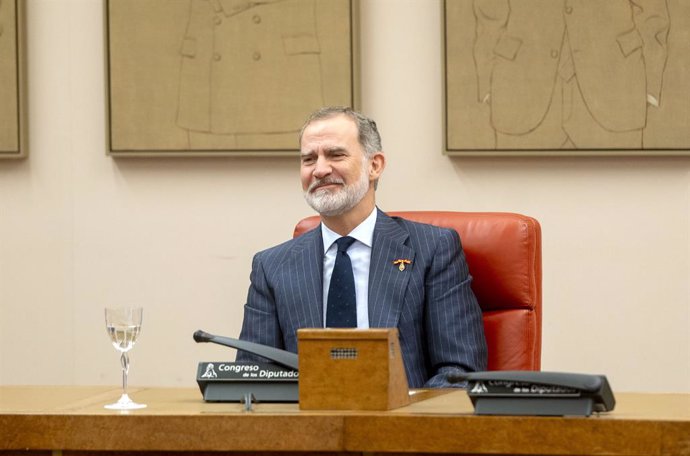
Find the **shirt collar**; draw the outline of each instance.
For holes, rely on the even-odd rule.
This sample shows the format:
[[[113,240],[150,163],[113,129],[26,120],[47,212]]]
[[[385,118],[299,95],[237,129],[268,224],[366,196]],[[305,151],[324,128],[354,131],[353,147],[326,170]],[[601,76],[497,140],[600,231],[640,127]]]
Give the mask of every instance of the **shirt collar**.
[[[373,235],[377,217],[377,208],[375,207],[369,216],[350,232],[348,236],[352,237],[363,244],[371,248],[373,241]],[[333,243],[342,236],[328,228],[325,224],[321,223],[321,227],[324,249],[324,253],[329,250]]]

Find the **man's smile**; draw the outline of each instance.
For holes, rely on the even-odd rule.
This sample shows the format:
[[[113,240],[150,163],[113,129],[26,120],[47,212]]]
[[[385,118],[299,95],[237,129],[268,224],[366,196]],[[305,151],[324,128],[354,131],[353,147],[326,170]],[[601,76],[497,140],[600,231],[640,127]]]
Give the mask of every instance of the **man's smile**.
[[[334,181],[328,180],[330,181],[316,181],[312,183],[309,187],[308,192],[312,193],[322,189],[326,190],[330,190],[336,188],[344,186],[344,182],[338,181]]]

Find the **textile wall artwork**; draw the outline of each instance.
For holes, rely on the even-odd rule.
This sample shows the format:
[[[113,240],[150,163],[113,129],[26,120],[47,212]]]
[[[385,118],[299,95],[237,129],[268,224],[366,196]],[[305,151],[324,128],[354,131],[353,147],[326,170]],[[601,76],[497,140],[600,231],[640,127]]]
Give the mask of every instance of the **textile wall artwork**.
[[[109,91],[109,147],[111,155],[144,156],[168,155],[284,155],[297,152],[297,132],[309,113],[324,105],[352,105],[356,103],[355,58],[353,34],[353,2],[349,0],[266,0],[258,2],[239,0],[107,0]]]
[[[541,154],[592,155],[687,155],[690,145],[690,2],[682,0],[602,0],[444,0],[445,71],[445,140],[447,153],[453,155],[537,155]]]
[[[26,155],[22,134],[23,121],[21,117],[22,109],[21,82],[22,73],[20,41],[20,14],[16,0],[0,0],[0,158],[20,158]]]

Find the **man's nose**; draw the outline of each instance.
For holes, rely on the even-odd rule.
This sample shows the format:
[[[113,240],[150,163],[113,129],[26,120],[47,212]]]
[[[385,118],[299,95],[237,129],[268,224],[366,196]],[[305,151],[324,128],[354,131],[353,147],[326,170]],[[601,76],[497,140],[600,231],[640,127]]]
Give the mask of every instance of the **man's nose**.
[[[315,168],[314,166],[313,176],[320,179],[328,175],[333,171],[328,160],[320,156],[316,161]]]

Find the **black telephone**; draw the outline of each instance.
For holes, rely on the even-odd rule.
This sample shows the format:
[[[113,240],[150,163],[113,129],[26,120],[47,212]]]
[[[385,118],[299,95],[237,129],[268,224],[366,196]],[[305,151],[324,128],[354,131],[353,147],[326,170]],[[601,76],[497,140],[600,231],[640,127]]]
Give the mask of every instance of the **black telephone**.
[[[468,394],[478,415],[588,416],[595,412],[604,412],[613,410],[616,402],[606,376],[572,373],[529,371],[486,371],[462,374],[450,374],[447,379],[453,383],[466,381]]]

